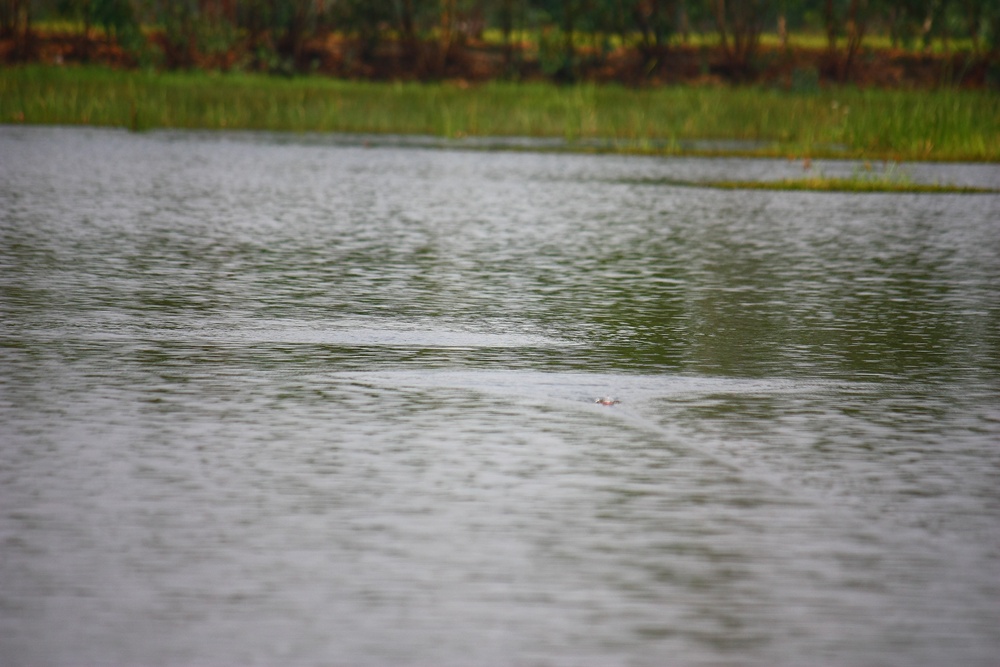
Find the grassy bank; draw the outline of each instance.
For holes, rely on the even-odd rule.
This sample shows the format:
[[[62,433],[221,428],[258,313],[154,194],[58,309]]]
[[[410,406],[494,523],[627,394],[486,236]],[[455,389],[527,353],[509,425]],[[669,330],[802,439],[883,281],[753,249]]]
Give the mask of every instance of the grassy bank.
[[[741,154],[911,160],[916,159],[1000,161],[1000,96],[991,93],[950,90],[931,92],[842,89],[803,94],[760,88],[670,87],[638,90],[616,86],[585,85],[561,88],[546,84],[491,83],[472,87],[449,84],[401,84],[340,81],[316,77],[285,79],[255,75],[165,74],[82,68],[32,66],[0,69],[0,123],[119,125],[135,129],[186,128],[424,134],[452,137],[468,135],[558,137],[574,140],[598,139],[616,141],[614,150],[657,153],[706,152],[688,142],[703,140],[751,142],[724,151]]]

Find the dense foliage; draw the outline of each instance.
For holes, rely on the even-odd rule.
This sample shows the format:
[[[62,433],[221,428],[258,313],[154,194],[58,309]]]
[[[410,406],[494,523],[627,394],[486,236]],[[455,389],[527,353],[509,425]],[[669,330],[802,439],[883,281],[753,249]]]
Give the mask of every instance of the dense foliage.
[[[947,48],[960,42],[970,54],[996,60],[1000,47],[1000,2],[993,0],[598,0],[0,0],[0,36],[15,41],[13,59],[28,58],[32,22],[67,21],[88,36],[96,27],[135,57],[168,67],[204,66],[272,71],[308,71],[318,64],[309,44],[335,35],[351,44],[345,56],[365,63],[390,48],[400,55],[397,59],[418,74],[433,74],[467,44],[488,41],[496,45],[509,72],[528,51],[546,75],[559,80],[574,80],[583,65],[600,61],[622,46],[632,49],[652,68],[673,45],[710,36],[723,55],[722,75],[739,81],[756,67],[762,33],[771,33],[784,43],[790,31],[806,31],[822,37],[834,65],[846,77],[861,52],[864,39],[877,33],[901,48],[927,49],[935,40]]]

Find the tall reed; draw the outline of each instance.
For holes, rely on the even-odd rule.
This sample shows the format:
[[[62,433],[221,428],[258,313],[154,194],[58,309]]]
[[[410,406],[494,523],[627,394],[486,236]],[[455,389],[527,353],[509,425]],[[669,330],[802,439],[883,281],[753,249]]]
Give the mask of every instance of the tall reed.
[[[931,92],[836,89],[800,94],[764,88],[673,87],[645,89],[592,85],[559,87],[548,84],[495,82],[481,85],[352,82],[315,77],[288,79],[242,74],[117,72],[98,68],[62,68],[35,66],[0,69],[0,122],[121,126],[134,129],[171,128],[241,129],[404,134],[555,137],[571,140],[607,140],[609,150],[648,152],[722,151],[762,155],[800,155],[906,159],[999,160],[1000,152],[1000,96],[984,92],[945,90]],[[702,140],[753,142],[727,146],[690,144]]]

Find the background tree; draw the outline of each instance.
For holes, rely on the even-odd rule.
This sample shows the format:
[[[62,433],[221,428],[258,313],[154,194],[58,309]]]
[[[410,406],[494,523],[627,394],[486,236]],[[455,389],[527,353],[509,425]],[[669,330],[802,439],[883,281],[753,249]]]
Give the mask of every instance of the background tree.
[[[439,0],[440,18],[438,25],[438,56],[437,69],[439,73],[443,72],[448,62],[453,56],[453,49],[465,47],[470,39],[481,37],[484,29],[486,12],[486,0]]]
[[[540,19],[540,29],[539,48],[546,53],[540,53],[540,59],[547,61],[542,63],[542,68],[559,82],[566,83],[575,81],[580,75],[576,46],[577,31],[588,15],[592,14],[595,8],[592,0],[535,0],[536,14]]]
[[[385,27],[393,24],[396,19],[395,9],[390,3],[367,0],[338,0],[328,9],[330,23],[337,29],[356,39],[357,49],[356,56],[363,61],[370,61],[375,55],[378,48],[388,36]]]
[[[120,42],[124,38],[140,30],[133,4],[128,0],[90,0],[86,3],[86,7],[92,15],[93,21],[104,29],[106,37],[109,43],[116,41]]]
[[[94,12],[92,8],[93,0],[59,0],[56,6],[59,16],[82,23],[82,30],[79,41],[79,51],[84,62],[89,61],[92,53],[90,34],[92,28]]]
[[[0,0],[0,37],[11,39],[13,43],[12,57],[17,61],[28,61],[33,54],[34,41],[32,32],[33,4],[32,0]]]
[[[729,3],[724,0],[707,0],[714,21],[729,75],[738,80],[746,79],[752,72],[761,32],[766,21],[775,9],[769,0],[733,0]]]
[[[824,18],[828,47],[827,63],[830,75],[840,81],[848,80],[871,22],[881,7],[880,0],[824,0]],[[838,40],[841,36],[846,40],[843,52],[838,49]]]
[[[273,16],[272,29],[277,50],[285,65],[296,71],[305,71],[309,65],[305,57],[305,42],[316,28],[318,18],[323,8],[321,3],[314,0],[272,0]]]
[[[514,31],[515,23],[519,17],[523,17],[523,8],[524,4],[522,0],[496,0],[495,16],[501,32],[502,39],[503,59],[505,72],[509,73],[513,63],[512,35]]]
[[[640,37],[640,47],[647,53],[659,52],[666,47],[670,38],[676,30],[679,8],[677,0],[639,0],[631,4],[631,14],[634,25]]]

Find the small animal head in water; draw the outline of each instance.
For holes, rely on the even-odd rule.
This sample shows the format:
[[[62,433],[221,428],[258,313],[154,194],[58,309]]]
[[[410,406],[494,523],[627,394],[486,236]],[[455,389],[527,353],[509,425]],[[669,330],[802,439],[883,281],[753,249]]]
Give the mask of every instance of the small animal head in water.
[[[607,397],[602,397],[595,400],[595,403],[602,405],[609,406],[621,403],[620,401],[614,398],[605,396]]]

